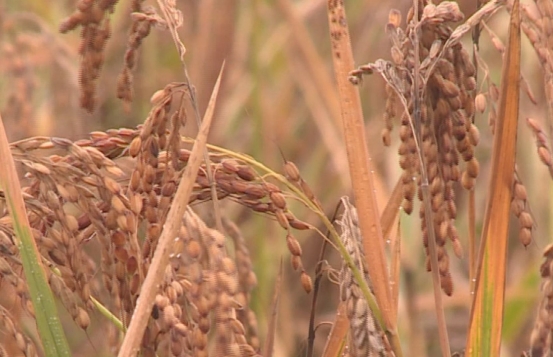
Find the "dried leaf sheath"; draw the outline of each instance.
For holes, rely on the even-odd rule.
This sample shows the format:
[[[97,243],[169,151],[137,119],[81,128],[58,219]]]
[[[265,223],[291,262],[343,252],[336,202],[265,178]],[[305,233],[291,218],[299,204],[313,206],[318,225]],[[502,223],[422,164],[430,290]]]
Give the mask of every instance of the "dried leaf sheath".
[[[378,330],[376,321],[350,269],[344,261],[342,267],[340,274],[340,298],[346,305],[347,315],[350,321],[349,355],[352,357],[373,356],[386,356],[385,344],[383,340],[383,332]],[[341,239],[348,252],[357,268],[363,273],[365,279],[372,290],[364,253],[361,234],[358,223],[358,217],[356,208],[351,204],[348,197],[343,197],[342,202],[344,210],[343,216],[339,222],[341,229]]]

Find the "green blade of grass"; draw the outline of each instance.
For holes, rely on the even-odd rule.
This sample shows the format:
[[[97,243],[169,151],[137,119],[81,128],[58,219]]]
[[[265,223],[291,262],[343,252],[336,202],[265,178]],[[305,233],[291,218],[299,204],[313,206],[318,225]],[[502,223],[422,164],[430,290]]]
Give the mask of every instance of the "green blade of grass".
[[[500,351],[504,304],[509,215],[515,165],[516,141],[519,105],[520,53],[520,24],[519,1],[515,0],[513,4],[509,29],[509,39],[502,74],[502,81],[498,120],[495,125],[495,131],[492,160],[492,174],[480,248],[476,287],[472,308],[467,346],[467,356],[499,356]]]
[[[14,229],[27,283],[33,306],[39,334],[45,355],[49,357],[56,357],[71,356],[69,346],[58,316],[54,297],[49,285],[30,227],[21,190],[20,184],[1,117],[0,118],[0,164],[3,169],[0,172],[0,187],[4,192],[6,201],[13,224]]]

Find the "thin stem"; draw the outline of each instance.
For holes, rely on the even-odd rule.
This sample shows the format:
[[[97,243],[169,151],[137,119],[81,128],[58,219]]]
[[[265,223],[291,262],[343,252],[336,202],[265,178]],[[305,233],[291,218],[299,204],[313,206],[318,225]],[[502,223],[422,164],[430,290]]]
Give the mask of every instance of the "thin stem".
[[[315,311],[317,303],[319,290],[321,282],[323,276],[322,271],[323,260],[328,242],[327,240],[323,240],[315,273],[315,279],[313,289],[313,294],[311,310],[309,321],[308,338],[308,344],[306,353],[306,357],[313,357],[313,351],[315,336]]]
[[[421,102],[423,91],[419,88],[420,70],[420,55],[419,38],[420,34],[419,19],[419,0],[414,0],[414,15],[413,19],[414,23],[413,39],[414,53],[415,57],[414,62],[413,91],[413,116],[414,126],[416,130],[414,133],[419,144],[418,150],[421,167],[421,186],[425,215],[425,220],[428,237],[428,243],[433,282],[433,286],[440,345],[443,357],[450,357],[450,348],[443,304],[439,271],[437,253],[432,209],[425,158],[420,148],[422,132]]]
[[[469,291],[470,293],[474,292],[476,280],[475,281],[476,275],[476,233],[475,200],[475,193],[473,188],[469,192],[468,217],[469,243],[468,241],[469,249]],[[472,60],[475,70],[474,78],[477,83],[478,77],[479,63],[477,54],[479,50],[479,42],[481,31],[481,25],[477,24],[473,29],[472,35],[473,47],[473,55]],[[478,11],[482,7],[482,3],[480,0],[476,0],[476,10]],[[474,124],[474,115],[472,118]]]
[[[213,177],[211,170],[206,170],[208,180],[210,183],[211,197],[213,204],[213,211],[216,225],[217,229],[221,232],[226,232],[223,230],[222,219],[220,209],[218,202],[216,187],[216,183]],[[188,89],[190,99],[194,112],[198,128],[201,126],[201,118],[198,105],[195,88],[196,87],[192,86],[188,75],[187,68],[183,61],[183,69],[185,76],[185,83]],[[209,155],[207,148],[204,148],[203,157],[207,168],[210,163]],[[224,68],[224,62],[223,65]]]
[[[199,130],[202,121],[197,100],[195,88],[191,83],[186,64],[184,60],[184,56],[186,52],[186,48],[180,39],[177,29],[182,25],[182,18],[179,16],[175,17],[174,9],[170,9],[166,3],[161,0],[157,0],[158,5],[162,11],[179,55],[180,60],[182,64],[184,77],[184,81],[194,112],[195,119]],[[207,169],[207,177],[211,187],[212,200],[214,207],[213,209],[217,230],[224,233],[216,189],[216,185],[211,171]],[[207,151],[204,147],[203,158],[207,168],[209,165],[209,156]],[[221,65],[224,69],[225,62]]]
[[[476,269],[476,260],[477,256],[476,245],[477,247],[476,240],[475,223],[476,219],[475,214],[475,194],[474,190],[470,190],[469,193],[468,217],[469,223],[469,273],[470,282],[469,284],[470,292],[474,292],[475,287]]]
[[[334,226],[317,204],[309,199],[302,191],[282,175],[275,172],[266,166],[247,155],[237,153],[208,143],[206,147],[211,151],[219,152],[237,158],[262,171],[267,173],[286,186],[297,196],[301,199],[303,203],[319,217],[334,239],[334,242],[341,255],[348,266],[351,270],[356,281],[359,285],[364,296],[374,316],[379,328],[387,333],[394,346],[398,346],[399,342],[397,334],[386,329],[381,311],[376,302],[374,296],[371,292],[363,276],[354,263],[352,258],[348,253],[339,235]],[[182,139],[186,142],[193,142],[195,139],[187,138]],[[400,355],[395,356],[400,357]]]

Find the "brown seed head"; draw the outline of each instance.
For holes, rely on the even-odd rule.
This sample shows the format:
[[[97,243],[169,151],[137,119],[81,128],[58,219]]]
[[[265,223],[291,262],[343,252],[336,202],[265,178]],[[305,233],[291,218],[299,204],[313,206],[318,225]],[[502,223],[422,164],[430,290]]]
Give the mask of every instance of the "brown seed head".
[[[87,312],[83,309],[79,307],[78,308],[78,313],[75,319],[75,321],[80,328],[84,330],[86,330],[90,324],[90,318]]]
[[[284,171],[285,175],[290,181],[295,182],[299,182],[301,178],[299,171],[297,167],[294,163],[290,161],[286,161],[284,167]]]
[[[469,176],[473,178],[474,178],[478,177],[479,171],[479,163],[474,157],[469,161],[467,162],[467,166],[466,171]]]
[[[453,292],[453,282],[451,276],[449,272],[448,271],[445,275],[441,276],[441,285],[442,289],[446,295],[451,296]]]
[[[284,210],[286,207],[286,201],[283,194],[279,193],[280,192],[271,191],[269,195],[269,197],[275,206],[276,208]]]
[[[522,211],[519,216],[519,222],[521,227],[523,228],[532,229],[534,223],[531,214],[526,211]]]
[[[473,146],[477,146],[479,142],[480,138],[480,134],[478,128],[473,124],[471,124],[469,131],[469,138],[470,142]]]
[[[114,195],[111,198],[111,206],[116,212],[120,214],[124,214],[124,213],[127,209],[125,205],[122,200],[118,196]]]
[[[461,259],[463,256],[463,249],[459,239],[456,239],[452,240],[453,249],[456,256]]]
[[[293,220],[289,220],[289,223],[292,228],[299,230],[305,230],[313,228],[308,223],[301,221],[297,219],[291,219]]]
[[[461,178],[461,183],[464,189],[465,188],[467,190],[472,190],[474,187],[475,183],[475,179],[468,174],[466,170],[462,175]]]
[[[197,259],[200,257],[201,253],[201,247],[199,243],[195,240],[190,240],[187,245],[186,247],[186,251],[188,256],[193,259]]]
[[[303,288],[305,292],[309,294],[312,291],[313,285],[311,278],[305,271],[302,271],[300,279],[301,279],[301,283]]]
[[[276,210],[275,211],[275,216],[280,226],[285,229],[288,230],[290,226],[289,223],[289,222],[283,210],[279,209],[278,209]]]
[[[525,247],[529,245],[531,243],[532,239],[532,233],[531,229],[527,228],[521,228],[519,231],[519,240]]]
[[[297,240],[291,234],[287,234],[286,239],[288,249],[293,256],[300,256],[302,255],[302,251],[301,246]]]
[[[138,267],[138,262],[135,256],[131,255],[126,262],[126,269],[128,273],[132,275],[133,274],[137,271]]]
[[[291,261],[293,269],[297,271],[299,269],[303,267],[302,260],[301,262],[301,257],[296,255],[294,255],[291,257]]]
[[[476,95],[475,100],[475,108],[478,112],[483,113],[485,112],[487,106],[487,102],[485,94],[481,93],[480,93]]]
[[[547,166],[552,166],[553,163],[552,160],[550,151],[545,147],[543,146],[539,146],[537,150],[538,151],[538,155],[541,161]]]
[[[527,196],[527,192],[525,186],[517,182],[515,185],[514,190],[514,197],[517,199],[526,201],[528,197]]]
[[[136,274],[133,274],[131,280],[129,284],[129,289],[132,296],[136,296],[140,288],[140,278],[137,272]]]
[[[256,176],[256,174],[254,170],[249,166],[245,165],[240,165],[239,167],[238,165],[238,170],[236,173],[240,178],[246,181],[251,181],[255,180]]]

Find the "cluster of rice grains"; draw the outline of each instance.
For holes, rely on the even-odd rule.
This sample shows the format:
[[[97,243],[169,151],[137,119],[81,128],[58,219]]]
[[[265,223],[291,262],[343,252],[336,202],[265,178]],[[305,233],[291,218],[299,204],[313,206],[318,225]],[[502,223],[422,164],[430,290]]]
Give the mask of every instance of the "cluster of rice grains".
[[[244,263],[227,255],[226,248],[226,238],[221,232],[208,228],[199,217],[189,210],[184,217],[183,222],[172,258],[171,266],[167,267],[166,279],[161,285],[161,291],[156,298],[153,313],[154,322],[150,324],[143,341],[143,349],[151,349],[151,356],[155,351],[155,342],[162,333],[170,336],[169,347],[172,355],[208,356],[208,332],[213,331],[214,345],[211,352],[218,356],[256,356],[256,347],[248,342],[246,331],[253,331],[254,343],[257,341],[255,333],[255,318],[242,321],[238,318],[237,310],[243,309],[252,283],[256,282],[250,270],[246,277],[249,284],[239,288],[239,282],[244,272],[238,270],[237,264]],[[252,321],[254,326],[245,327]]]
[[[544,72],[544,81],[545,93],[548,101],[549,115],[552,116],[553,106],[553,23],[551,20],[553,17],[553,0],[538,0],[533,3],[521,5],[522,13],[522,19],[521,28],[533,46]]]
[[[108,297],[100,301],[126,325],[130,321],[141,286],[146,275],[178,184],[190,156],[191,140],[181,137],[179,131],[186,121],[182,103],[175,103],[175,98],[183,98],[184,85],[174,83],[155,93],[152,98],[153,107],[144,124],[135,129],[122,129],[91,133],[90,138],[73,142],[66,139],[41,137],[25,139],[12,144],[13,157],[26,170],[24,196],[32,229],[40,252],[47,267],[51,288],[79,327],[86,330],[90,323],[89,314],[95,309],[91,297]],[[220,232],[209,228],[190,210],[184,218],[180,233],[174,244],[174,253],[157,297],[151,319],[143,339],[142,351],[144,356],[153,356],[157,353],[174,356],[207,356],[209,351],[228,356],[254,356],[260,348],[255,314],[249,309],[250,293],[256,283],[247,246],[237,227],[229,221],[223,221],[228,239]],[[306,230],[312,227],[295,217],[287,208],[287,193],[266,180],[275,172],[260,175],[253,167],[259,168],[238,154],[212,147],[209,152],[210,163],[201,166],[188,203],[192,204],[210,200],[212,193],[207,171],[211,171],[218,199],[230,199],[252,210],[273,218],[286,230],[286,241],[294,268],[299,271],[303,288],[309,292],[312,288],[311,279],[303,267],[301,246],[293,235],[293,229]],[[0,196],[0,274],[3,282],[14,286],[24,309],[32,315],[26,284],[16,273],[22,269],[13,238],[14,232],[7,210]],[[318,204],[293,163],[287,161],[284,171],[290,185],[296,185],[313,203]],[[110,323],[110,346],[115,353],[121,341],[121,333]],[[90,253],[98,251],[102,258],[94,260]],[[98,248],[86,249],[91,245]]]
[[[19,325],[12,317],[9,311],[2,306],[0,306],[0,329],[3,333],[10,336],[15,341],[13,350],[9,348],[12,346],[4,346],[0,343],[0,357],[8,357],[12,354],[21,354],[27,357],[38,357],[39,355],[33,342],[29,337],[24,334]]]
[[[544,81],[545,93],[548,105],[550,120],[552,119],[553,111],[553,23],[551,20],[553,17],[553,1],[549,0],[540,0],[535,2],[535,7],[528,5],[522,6],[523,13],[521,28],[533,46],[541,65],[544,73]],[[550,141],[538,120],[533,118],[527,118],[527,125],[535,136],[538,155],[543,164],[547,166],[551,178],[553,178],[553,162],[550,145]]]
[[[82,59],[80,68],[79,79],[81,90],[80,106],[91,113],[97,104],[96,93],[96,81],[100,75],[100,71],[104,62],[104,51],[106,43],[111,34],[109,14],[113,13],[118,0],[80,0],[77,4],[76,10],[60,24],[60,32],[65,33],[81,26],[81,44],[79,48],[79,53]],[[132,72],[136,65],[138,53],[137,51],[141,44],[143,39],[148,36],[151,28],[154,24],[164,22],[155,13],[152,7],[142,7],[143,0],[133,0],[131,4],[132,22],[127,42],[127,48],[124,58],[124,66],[117,82],[117,97],[128,103],[132,100],[132,88],[133,76]]]
[[[347,356],[351,357],[374,356],[392,356],[391,352],[386,349],[387,343],[386,336],[378,327],[374,317],[359,285],[355,279],[350,269],[344,261],[340,273],[340,298],[346,305],[346,310],[350,325],[350,332],[349,343],[347,347]],[[344,212],[340,221],[338,222],[341,229],[341,233],[340,238],[352,260],[370,286],[370,281],[368,273],[356,208],[350,203],[348,197],[342,197],[342,203],[344,207]]]
[[[79,49],[79,53],[82,57],[79,77],[79,81],[81,88],[81,107],[90,112],[94,110],[96,103],[95,95],[96,89],[96,81],[100,73],[101,68],[104,62],[104,51],[105,45],[111,33],[110,26],[110,20],[106,15],[113,12],[116,4],[118,0],[80,0],[77,4],[76,10],[60,24],[60,32],[65,33],[81,26],[81,43]]]
[[[553,348],[553,316],[551,312],[553,307],[553,245],[550,245],[545,248],[543,255],[545,260],[541,266],[540,271],[542,279],[541,292],[542,290],[542,298],[538,308],[536,319],[531,335],[530,342],[530,351],[522,356],[534,357],[545,356],[550,356]]]
[[[429,188],[442,290],[449,296],[453,291],[453,284],[449,270],[449,258],[445,246],[447,239],[452,242],[454,253],[460,258],[462,251],[455,225],[456,211],[454,184],[459,182],[466,190],[472,190],[479,172],[479,164],[473,153],[479,139],[479,131],[472,122],[475,110],[473,92],[476,88],[475,69],[466,50],[458,42],[445,47],[453,31],[449,24],[462,20],[463,16],[456,3],[445,1],[437,5],[419,3],[418,26],[420,33],[418,44],[420,63],[415,63],[415,26],[413,9],[409,12],[406,30],[400,29],[401,15],[396,9],[391,11],[386,29],[392,41],[392,63],[381,60],[352,72],[352,82],[357,83],[362,74],[377,71],[383,75],[387,83],[386,91],[388,96],[384,117],[386,125],[382,135],[384,144],[389,146],[393,119],[398,116],[401,122],[399,133],[401,142],[399,150],[403,187],[403,208],[406,213],[411,214],[416,194],[422,202],[422,179],[419,152],[425,159]],[[426,266],[430,271],[430,263],[424,205],[421,205],[420,213],[424,244],[427,255]],[[414,79],[416,69],[419,77],[419,87],[424,89],[419,101],[420,112],[415,112]],[[462,159],[464,167],[459,163]]]

